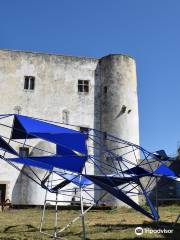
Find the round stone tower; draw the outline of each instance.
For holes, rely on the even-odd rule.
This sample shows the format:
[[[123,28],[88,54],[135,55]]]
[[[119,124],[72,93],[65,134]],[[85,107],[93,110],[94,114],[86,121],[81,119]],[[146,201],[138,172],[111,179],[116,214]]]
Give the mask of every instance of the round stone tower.
[[[138,106],[137,89],[136,68],[136,64],[134,59],[126,55],[113,54],[113,55],[104,56],[101,60],[100,58],[99,69],[101,91],[100,96],[101,100],[100,109],[100,130],[108,133],[117,137],[131,142],[139,145],[139,127]],[[121,202],[112,197],[108,196],[111,205],[121,205]],[[114,143],[108,142],[107,140],[107,145],[109,149],[114,148]],[[133,158],[130,153],[128,157],[130,161],[135,161],[134,156]],[[106,162],[109,160],[103,156],[101,156],[101,160]],[[118,154],[122,155],[124,150],[119,150]],[[138,201],[137,197],[133,200]]]

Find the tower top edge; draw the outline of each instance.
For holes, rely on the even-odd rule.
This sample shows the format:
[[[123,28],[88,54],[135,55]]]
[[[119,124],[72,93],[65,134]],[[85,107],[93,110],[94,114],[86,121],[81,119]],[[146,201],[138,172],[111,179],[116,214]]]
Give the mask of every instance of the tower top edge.
[[[129,59],[133,59],[131,60],[135,61],[135,58],[133,56],[126,54],[122,54],[118,53],[120,54],[109,54],[105,56],[104,56],[101,58],[99,60],[110,57],[124,57]]]

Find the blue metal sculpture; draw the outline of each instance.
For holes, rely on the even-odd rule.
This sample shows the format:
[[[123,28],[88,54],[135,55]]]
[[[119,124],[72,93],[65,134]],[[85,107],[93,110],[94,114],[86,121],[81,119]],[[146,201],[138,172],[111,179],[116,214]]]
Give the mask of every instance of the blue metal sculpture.
[[[159,216],[149,196],[157,176],[163,176],[175,179],[179,177],[168,167],[170,160],[163,150],[155,153],[151,153],[139,146],[106,133],[93,129],[89,129],[83,132],[76,130],[71,126],[65,127],[60,123],[14,114],[5,114],[0,116],[0,122],[0,126],[11,129],[11,136],[7,137],[0,134],[0,148],[2,153],[0,158],[18,169],[18,164],[23,164],[30,168],[33,173],[33,166],[47,171],[42,180],[36,174],[29,176],[26,171],[25,174],[48,191],[56,193],[71,182],[83,188],[91,184],[94,184],[99,187],[98,192],[100,189],[107,192],[116,198],[148,217],[154,220],[158,220]],[[52,153],[48,151],[42,150],[43,153],[47,151],[47,156],[30,156],[26,157],[20,156],[12,146],[12,143],[20,144],[23,146],[29,146],[27,140],[36,138],[47,141],[56,145],[56,153]],[[53,173],[58,175],[65,180],[55,185],[47,185],[48,178]],[[133,197],[142,195],[145,199],[149,210],[138,204]],[[95,174],[89,174],[87,164],[91,164],[96,169]],[[13,122],[9,125],[1,122],[1,121],[7,118],[12,118]]]

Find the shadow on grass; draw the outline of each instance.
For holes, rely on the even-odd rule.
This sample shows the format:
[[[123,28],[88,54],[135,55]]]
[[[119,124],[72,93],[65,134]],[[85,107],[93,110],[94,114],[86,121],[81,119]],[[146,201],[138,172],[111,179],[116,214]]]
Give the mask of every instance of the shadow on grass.
[[[9,226],[4,229],[3,233],[6,233],[10,231],[11,233],[22,232],[30,232],[28,231],[32,232],[36,232],[38,229],[39,231],[39,229],[30,224],[26,224],[28,225],[15,225]],[[15,230],[17,231],[12,231],[12,229],[17,228],[20,227],[22,228],[23,226],[23,228],[26,227],[29,229],[27,230],[19,231]]]
[[[39,228],[34,226],[30,224],[25,224],[27,225],[14,225],[6,227],[2,232],[3,233],[24,233],[22,232],[27,233],[25,232],[29,233],[28,232],[34,233],[32,232],[39,232],[40,230]],[[53,232],[53,228],[46,228],[42,230],[45,231],[50,231],[52,230]],[[22,229],[19,229],[20,228]]]
[[[39,232],[40,236],[41,235],[40,230],[39,228],[35,227],[34,226],[30,224],[25,224],[27,225],[14,225],[6,227],[2,232],[8,235],[8,234],[29,233],[34,233]],[[80,238],[82,235],[82,233],[80,232],[75,233],[71,231],[67,232],[61,232],[63,233],[59,234],[59,238],[60,236],[62,237],[75,236]],[[44,228],[42,229],[44,233],[47,232],[45,233],[49,232],[51,234],[53,233],[54,229],[55,228]],[[18,240],[12,237],[0,237],[0,240]],[[89,240],[88,238],[85,240]],[[22,229],[19,229],[20,228]]]
[[[144,224],[128,224],[124,223],[118,224],[97,224],[93,226],[92,227],[86,234],[90,236],[86,239],[88,240],[92,239],[90,237],[91,233],[101,233],[117,231],[118,230],[119,232],[125,230],[135,230],[135,228],[139,227],[144,228],[142,229],[148,228],[152,230],[164,229],[169,230],[167,229],[172,229],[175,231],[171,234],[167,233],[162,233],[160,234],[162,235],[155,239],[170,239],[179,240],[180,238],[180,223],[177,223],[175,227],[173,228],[172,223],[162,222],[163,221],[155,222],[146,222],[146,221],[142,223]],[[9,226],[4,229],[3,233],[7,234],[7,237],[0,237],[0,240],[16,240],[15,238],[8,236],[8,234],[19,233],[32,233],[39,232],[39,228],[36,227],[30,224],[25,224],[27,225],[15,225]],[[151,234],[148,238],[147,233],[146,236],[138,236],[130,237],[122,236],[121,240],[131,240],[129,239],[140,240],[138,239],[145,240],[152,240],[152,236]],[[82,231],[74,233],[76,232],[69,231],[69,232],[62,233],[61,238],[66,237],[64,238],[71,237],[77,237],[81,238],[82,234]],[[106,240],[117,240],[117,237],[112,237],[110,238],[106,238]],[[43,231],[53,231],[53,228],[45,228],[47,229],[43,229]],[[104,240],[104,239],[103,235],[101,239],[101,237],[96,238],[96,240]]]
[[[162,237],[158,237],[158,239],[168,239],[179,240],[180,238],[180,223],[177,223],[174,227],[172,223],[162,222],[163,221],[155,222],[146,222],[146,221],[141,224],[98,224],[93,227],[97,228],[96,227],[98,228],[98,232],[101,232],[101,228],[102,228],[102,232],[111,232],[119,230],[119,231],[124,230],[133,229],[134,231],[137,227],[141,227],[143,229],[148,228],[151,230],[160,230],[158,229],[165,230],[173,230],[173,233],[162,233],[160,234],[164,236]],[[146,237],[141,236],[130,238],[121,238],[122,240],[137,239],[146,239],[146,240],[150,239],[152,240],[152,236],[148,238],[146,234]],[[117,238],[112,238],[110,239],[105,239],[108,240],[117,240]],[[103,238],[99,238],[95,240],[103,240]]]

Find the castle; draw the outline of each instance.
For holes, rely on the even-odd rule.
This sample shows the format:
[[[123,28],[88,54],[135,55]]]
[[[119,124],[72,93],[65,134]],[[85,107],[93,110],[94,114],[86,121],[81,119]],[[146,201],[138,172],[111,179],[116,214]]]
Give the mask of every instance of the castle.
[[[139,145],[139,128],[138,109],[137,90],[136,67],[135,61],[132,57],[121,54],[111,54],[98,59],[96,58],[68,56],[52,54],[6,50],[0,50],[0,103],[0,113],[15,113],[76,125],[83,129],[88,127],[111,133],[111,134]],[[21,204],[38,205],[43,203],[43,195],[41,190],[18,172],[6,163],[0,162],[0,180],[1,202],[3,199],[10,199],[13,204]],[[28,151],[28,149],[23,149],[16,145],[16,151]],[[39,142],[41,148],[45,147]],[[92,174],[94,170],[92,167]]]

